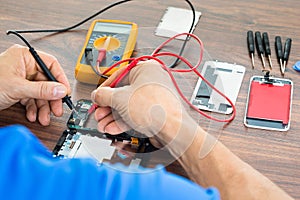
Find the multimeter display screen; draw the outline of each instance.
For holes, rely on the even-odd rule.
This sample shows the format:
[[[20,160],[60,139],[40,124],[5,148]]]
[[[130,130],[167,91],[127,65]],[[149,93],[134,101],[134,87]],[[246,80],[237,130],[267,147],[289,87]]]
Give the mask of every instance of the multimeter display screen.
[[[99,22],[101,23],[96,23],[94,27],[94,31],[101,32],[119,33],[128,34],[130,33],[131,27],[132,26],[131,24],[127,24],[105,23]]]

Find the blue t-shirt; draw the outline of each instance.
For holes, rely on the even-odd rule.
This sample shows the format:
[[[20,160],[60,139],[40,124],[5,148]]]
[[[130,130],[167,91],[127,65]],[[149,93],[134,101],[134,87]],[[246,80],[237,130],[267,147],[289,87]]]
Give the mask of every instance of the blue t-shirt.
[[[144,199],[191,199],[212,200],[219,199],[219,194],[217,190],[213,188],[204,189],[187,179],[167,172],[163,169],[152,170],[146,173],[131,173],[118,170],[114,167],[105,164],[97,165],[95,161],[91,159],[61,159],[53,157],[52,153],[41,144],[41,143],[29,130],[22,126],[15,125],[7,127],[0,128],[0,156],[0,199],[28,199],[32,200],[37,199],[41,200],[46,199],[53,199],[57,200],[62,199],[74,200],[79,199]],[[140,168],[139,172],[144,172],[148,169]]]

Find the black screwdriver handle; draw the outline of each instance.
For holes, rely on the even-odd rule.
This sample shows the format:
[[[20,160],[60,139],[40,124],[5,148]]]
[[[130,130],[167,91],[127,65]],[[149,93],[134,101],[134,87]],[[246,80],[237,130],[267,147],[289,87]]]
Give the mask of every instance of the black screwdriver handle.
[[[262,41],[261,33],[258,31],[256,33],[255,31],[255,36],[257,48],[257,50],[259,53],[260,54],[264,54],[264,49]]]
[[[291,47],[292,41],[292,40],[293,39],[289,38],[287,39],[286,40],[284,49],[283,60],[286,61],[287,61],[289,57]]]
[[[281,38],[280,36],[276,36],[275,39],[275,43],[276,53],[279,60],[283,58],[282,45]]]
[[[253,31],[248,31],[247,33],[247,37],[248,49],[250,54],[254,54],[255,50],[254,43],[254,38]]]
[[[266,55],[271,55],[271,52],[269,40],[268,33],[265,32],[261,35],[263,35],[263,40],[266,53]]]

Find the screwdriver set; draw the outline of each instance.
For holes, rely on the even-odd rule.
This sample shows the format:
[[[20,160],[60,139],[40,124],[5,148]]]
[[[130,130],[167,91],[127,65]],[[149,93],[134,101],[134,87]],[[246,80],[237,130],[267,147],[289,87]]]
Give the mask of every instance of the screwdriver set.
[[[266,67],[265,56],[268,60],[271,71],[273,67],[273,66],[271,58],[271,51],[268,33],[264,32],[262,35],[260,31],[256,31],[254,34],[250,29],[247,33],[247,41],[249,53],[251,57],[252,64],[253,70],[255,66],[254,59],[255,50],[255,46],[256,44],[257,51],[262,63],[263,69],[266,70]],[[289,57],[290,52],[292,43],[292,39],[291,38],[287,38],[283,49],[282,45],[281,38],[280,36],[276,36],[275,39],[275,49],[277,58],[280,68],[281,74],[284,75],[287,64]]]

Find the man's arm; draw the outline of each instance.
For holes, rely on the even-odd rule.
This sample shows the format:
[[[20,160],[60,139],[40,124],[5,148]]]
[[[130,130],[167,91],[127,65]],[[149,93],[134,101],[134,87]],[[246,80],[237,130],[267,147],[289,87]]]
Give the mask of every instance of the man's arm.
[[[161,143],[167,146],[173,156],[179,159],[180,162],[188,173],[191,179],[203,186],[216,186],[220,191],[222,199],[291,199],[287,194],[268,179],[236,156],[220,142],[216,140],[199,127],[197,123],[191,118],[182,105],[179,97],[165,70],[163,70],[159,64],[153,61],[148,61],[141,63],[131,70],[130,74],[125,81],[126,86],[122,87],[114,88],[107,87],[111,81],[115,79],[120,72],[115,73],[100,87],[92,93],[92,98],[100,107],[96,110],[95,119],[98,120],[98,129],[112,134],[117,134],[129,127],[145,134],[150,137],[153,137]],[[121,118],[114,119],[114,116],[121,116]],[[114,114],[115,111],[118,115]]]
[[[222,199],[241,199],[245,200],[250,199],[262,199],[266,200],[268,199],[272,200],[293,199],[267,178],[235,155],[219,141],[216,142],[210,152],[205,157],[201,158],[195,159],[195,155],[199,155],[199,151],[201,151],[203,145],[205,145],[205,139],[206,133],[200,128],[198,128],[198,133],[192,144],[185,153],[181,156],[179,160],[191,179],[204,187],[213,186],[217,187],[221,194]]]

